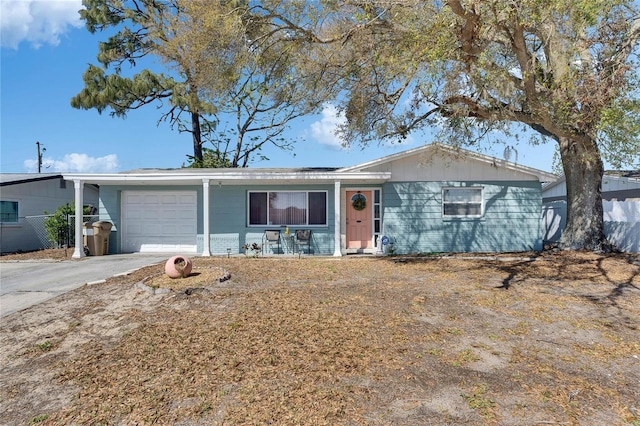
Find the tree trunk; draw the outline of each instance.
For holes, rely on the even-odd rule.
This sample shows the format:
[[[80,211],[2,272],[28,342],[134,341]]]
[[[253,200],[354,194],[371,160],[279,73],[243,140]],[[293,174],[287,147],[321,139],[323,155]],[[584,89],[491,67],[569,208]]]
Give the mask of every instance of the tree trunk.
[[[203,159],[203,155],[201,135],[200,120],[200,115],[196,112],[191,112],[192,130],[192,134],[194,154],[194,162],[198,162],[202,163]]]
[[[561,157],[566,180],[567,202],[567,216],[566,225],[560,243],[561,248],[574,250],[609,251],[610,247],[605,238],[603,224],[603,211],[601,191],[601,186],[604,169],[599,150],[594,140],[584,136],[576,139],[562,138],[558,139]]]
[[[232,161],[232,166],[233,168],[240,167],[239,162],[241,157],[242,151],[243,140],[242,133],[242,129],[239,129],[238,132],[234,154]]]

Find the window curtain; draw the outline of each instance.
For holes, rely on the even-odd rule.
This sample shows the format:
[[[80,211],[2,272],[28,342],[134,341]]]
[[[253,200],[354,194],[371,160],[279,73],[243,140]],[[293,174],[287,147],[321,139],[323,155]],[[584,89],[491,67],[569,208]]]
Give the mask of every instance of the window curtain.
[[[271,192],[269,195],[269,218],[270,224],[277,225],[303,225],[307,223],[306,196],[306,192]]]

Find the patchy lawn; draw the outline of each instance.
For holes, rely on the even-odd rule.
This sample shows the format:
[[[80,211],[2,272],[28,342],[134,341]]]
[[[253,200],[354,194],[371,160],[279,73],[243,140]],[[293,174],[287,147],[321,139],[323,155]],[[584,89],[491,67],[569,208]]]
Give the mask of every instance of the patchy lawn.
[[[84,287],[2,319],[0,330],[0,416],[3,424],[157,424],[202,425],[218,424],[471,425],[486,424],[640,425],[640,257],[561,252],[520,259],[391,258],[194,258],[193,275],[180,281],[162,278],[162,265],[145,268],[129,276],[113,278],[102,284]],[[172,286],[169,294],[156,290]],[[217,281],[227,272],[230,280]]]
[[[74,248],[49,249],[44,249],[26,252],[0,254],[0,261],[19,261],[42,260],[54,260],[59,261],[72,259]]]

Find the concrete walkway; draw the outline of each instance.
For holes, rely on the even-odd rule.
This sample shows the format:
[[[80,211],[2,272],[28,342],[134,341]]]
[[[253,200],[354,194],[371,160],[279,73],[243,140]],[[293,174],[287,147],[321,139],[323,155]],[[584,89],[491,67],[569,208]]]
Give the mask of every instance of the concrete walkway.
[[[103,256],[87,257],[80,260],[52,261],[6,261],[0,262],[0,316],[5,316],[37,304],[84,285],[100,282],[112,276],[131,272],[140,268],[166,261],[171,256],[167,254],[121,254]]]

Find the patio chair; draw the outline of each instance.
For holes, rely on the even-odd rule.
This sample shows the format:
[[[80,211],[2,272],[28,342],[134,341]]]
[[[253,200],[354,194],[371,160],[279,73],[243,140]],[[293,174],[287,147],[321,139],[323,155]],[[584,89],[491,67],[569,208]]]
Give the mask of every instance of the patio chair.
[[[271,251],[275,254],[279,254],[281,251],[281,247],[280,230],[266,230],[263,236],[262,252],[264,255],[266,247],[270,247],[277,246],[277,251]]]
[[[295,230],[294,247],[298,247],[298,252],[299,254],[303,253],[304,246],[308,247],[307,248],[307,254],[311,254],[311,238],[312,230],[308,229]]]

